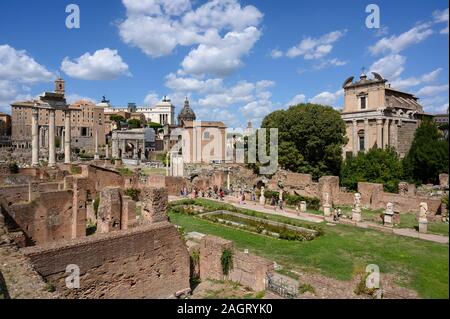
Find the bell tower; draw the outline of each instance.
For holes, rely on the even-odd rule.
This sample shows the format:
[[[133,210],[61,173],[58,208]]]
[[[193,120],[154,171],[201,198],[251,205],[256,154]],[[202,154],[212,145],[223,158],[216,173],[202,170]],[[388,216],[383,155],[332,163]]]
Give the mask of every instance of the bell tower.
[[[58,77],[55,81],[55,93],[56,93],[60,94],[65,95],[65,81],[60,77]]]

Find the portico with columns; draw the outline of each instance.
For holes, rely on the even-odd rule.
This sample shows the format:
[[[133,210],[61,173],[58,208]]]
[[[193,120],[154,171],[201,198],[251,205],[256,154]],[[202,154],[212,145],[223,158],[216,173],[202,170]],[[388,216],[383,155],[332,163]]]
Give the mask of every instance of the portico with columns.
[[[391,88],[390,84],[386,84],[387,80],[382,78],[378,73],[372,73],[374,78],[370,80],[363,71],[358,82],[353,82],[353,77],[348,78],[344,83],[344,108],[340,114],[346,125],[346,134],[348,142],[343,149],[343,157],[355,156],[360,152],[366,152],[374,147],[382,148],[393,147],[401,157],[405,156],[409,149],[415,132],[423,117],[428,116],[423,111],[422,107],[414,95]]]

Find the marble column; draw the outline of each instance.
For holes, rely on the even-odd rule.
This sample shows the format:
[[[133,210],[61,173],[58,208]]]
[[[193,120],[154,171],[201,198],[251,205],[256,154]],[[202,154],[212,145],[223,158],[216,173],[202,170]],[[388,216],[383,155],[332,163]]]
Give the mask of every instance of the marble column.
[[[70,110],[66,110],[65,113],[65,124],[64,145],[65,163],[70,165],[71,161],[71,115]]]
[[[49,152],[49,157],[48,166],[51,167],[55,167],[56,165],[56,161],[55,140],[55,128],[56,130],[55,123],[56,118],[55,120],[56,115],[55,113],[55,109],[50,109],[49,112],[49,148],[48,146]]]
[[[378,148],[382,148],[383,147],[382,136],[382,127],[383,121],[382,119],[378,119],[376,120],[377,132],[377,146]]]
[[[390,144],[389,137],[389,124],[390,120],[389,119],[385,119],[383,133],[383,148],[387,148]]]
[[[98,146],[98,129],[96,128],[95,132],[94,136],[95,134],[95,139],[94,144],[95,142],[95,148],[94,159],[97,160],[99,159]]]
[[[34,166],[38,166],[39,164],[39,116],[39,112],[37,108],[33,108],[32,111],[32,165]]]
[[[364,121],[364,144],[365,152],[368,152],[369,148],[370,148],[369,143],[369,121],[370,120],[366,119]]]
[[[353,127],[352,131],[353,135],[353,155],[355,155],[355,157],[358,153],[358,138],[357,125],[357,121],[355,120],[353,120]]]

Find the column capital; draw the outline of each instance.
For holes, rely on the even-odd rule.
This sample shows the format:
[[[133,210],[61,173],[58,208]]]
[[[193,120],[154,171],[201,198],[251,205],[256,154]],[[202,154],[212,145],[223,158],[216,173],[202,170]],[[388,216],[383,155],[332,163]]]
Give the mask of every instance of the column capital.
[[[378,125],[382,125],[383,123],[383,119],[378,118],[379,119],[376,119],[377,126]]]

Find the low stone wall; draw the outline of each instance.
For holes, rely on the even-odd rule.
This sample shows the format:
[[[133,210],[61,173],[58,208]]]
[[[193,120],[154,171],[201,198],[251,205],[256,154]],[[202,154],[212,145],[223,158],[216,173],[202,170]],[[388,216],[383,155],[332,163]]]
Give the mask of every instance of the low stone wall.
[[[154,224],[70,241],[50,244],[22,249],[23,253],[30,259],[38,273],[55,286],[57,292],[67,298],[167,298],[189,290],[189,255],[186,247],[175,227],[166,221]],[[80,289],[70,289],[66,287],[65,279],[70,274],[65,272],[68,265],[77,265],[80,270]]]
[[[252,254],[241,252],[235,249],[232,241],[227,240],[214,236],[208,235],[203,237],[200,243],[200,258],[199,262],[200,276],[201,280],[208,279],[218,280],[229,279],[248,287],[255,291],[260,291],[265,289],[267,275],[274,272],[274,263],[268,260]],[[233,267],[228,276],[224,276],[221,261],[222,252],[226,249],[233,251]]]

